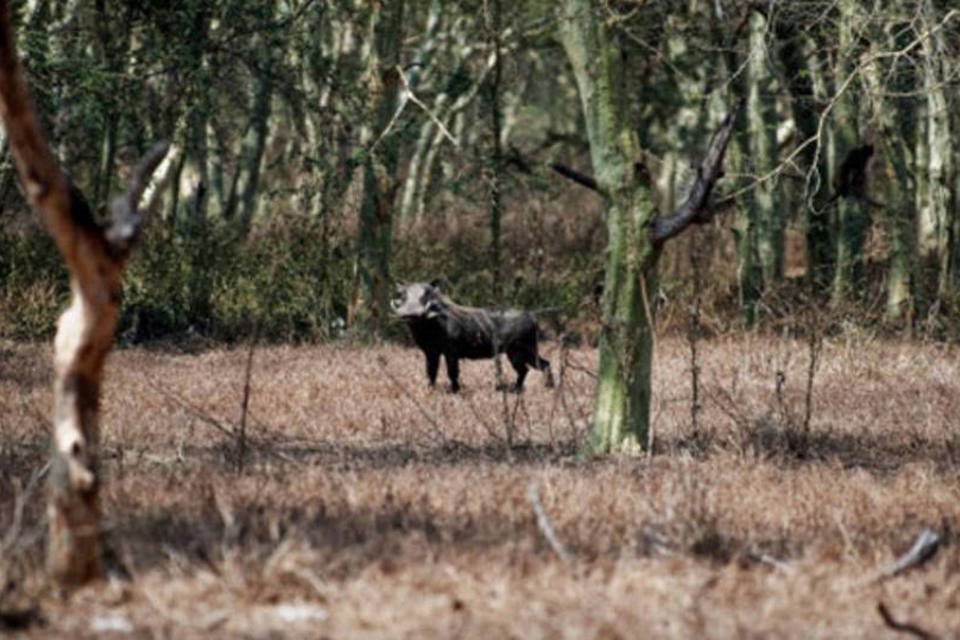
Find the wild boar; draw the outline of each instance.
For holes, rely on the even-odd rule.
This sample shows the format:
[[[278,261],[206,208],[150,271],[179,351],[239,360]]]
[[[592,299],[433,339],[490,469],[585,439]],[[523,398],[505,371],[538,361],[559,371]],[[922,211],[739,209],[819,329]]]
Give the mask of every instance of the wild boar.
[[[441,294],[438,282],[434,282],[399,285],[391,305],[397,316],[409,326],[414,340],[425,356],[428,381],[431,387],[435,385],[441,354],[445,359],[452,392],[459,392],[459,360],[492,358],[504,352],[518,375],[512,390],[521,392],[529,366],[545,373],[547,386],[552,386],[550,363],[538,355],[538,328],[532,313],[515,310],[495,310],[460,306]]]

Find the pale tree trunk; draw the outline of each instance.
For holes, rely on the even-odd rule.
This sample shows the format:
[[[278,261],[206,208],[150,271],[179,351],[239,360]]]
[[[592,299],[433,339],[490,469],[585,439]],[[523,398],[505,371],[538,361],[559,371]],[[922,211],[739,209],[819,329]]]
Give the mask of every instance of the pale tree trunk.
[[[597,385],[589,448],[592,453],[635,452],[647,447],[650,423],[651,371],[653,348],[652,298],[656,290],[657,264],[663,242],[700,217],[718,173],[734,122],[729,116],[722,128],[724,135],[715,137],[688,199],[673,217],[658,219],[650,187],[642,169],[642,153],[628,102],[634,94],[626,86],[620,65],[622,59],[602,17],[601,0],[564,0],[558,8],[561,40],[575,76],[589,140],[596,187],[604,197],[608,236]]]
[[[137,205],[150,174],[166,153],[165,144],[153,150],[136,169],[129,191],[112,203],[110,223],[104,228],[96,223],[80,191],[71,188],[43,136],[16,54],[6,0],[0,0],[0,113],[28,201],[48,229],[70,271],[72,302],[59,320],[55,343],[54,426],[48,509],[49,536],[48,567],[53,577],[64,586],[83,584],[102,575],[100,552],[101,512],[99,497],[99,403],[104,361],[112,345],[120,295],[122,270],[142,218]]]
[[[753,173],[758,177],[770,172],[777,163],[777,142],[776,137],[779,120],[776,108],[775,83],[768,46],[768,23],[766,18],[759,10],[753,10],[749,19],[749,60],[747,66],[747,105],[749,157]],[[755,252],[764,290],[779,284],[782,274],[783,250],[783,238],[786,216],[779,192],[779,180],[773,179],[758,184],[750,193],[749,215],[751,228],[755,228],[755,232],[747,235],[757,244]]]
[[[923,39],[923,82],[926,95],[927,118],[926,135],[926,166],[919,169],[926,174],[928,205],[921,213],[920,226],[920,243],[921,257],[937,264],[937,290],[939,298],[947,295],[951,287],[950,266],[951,241],[954,216],[954,182],[956,174],[953,164],[953,141],[946,90],[950,78],[943,67],[947,64],[943,30],[933,29],[937,19],[929,14],[933,9],[927,1],[925,9],[924,29],[931,32],[929,37]]]
[[[423,124],[410,165],[401,201],[401,214],[404,220],[410,222],[418,222],[423,219],[426,211],[426,201],[430,193],[432,176],[438,155],[447,134],[430,118]],[[444,91],[435,99],[433,111],[448,130],[456,129],[454,122],[473,101],[494,66],[496,59],[495,55],[489,55],[475,78],[467,89],[455,96]],[[474,50],[470,47],[463,47],[460,54],[463,60],[455,75],[466,73],[466,63],[469,56]]]
[[[363,166],[363,200],[360,213],[359,246],[356,269],[361,290],[353,319],[375,331],[381,330],[387,321],[389,310],[389,266],[392,241],[392,215],[399,147],[399,138],[394,131],[388,131],[397,108],[400,91],[399,67],[403,33],[404,0],[394,0],[376,9],[372,58],[375,88],[374,92],[373,133],[375,137]]]

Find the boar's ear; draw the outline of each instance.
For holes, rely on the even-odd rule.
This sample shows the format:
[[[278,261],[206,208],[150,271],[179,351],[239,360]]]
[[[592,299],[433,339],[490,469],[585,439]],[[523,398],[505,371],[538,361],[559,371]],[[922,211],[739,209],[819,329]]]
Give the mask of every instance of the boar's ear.
[[[436,278],[430,282],[430,286],[438,290],[438,291],[441,289],[442,281],[440,278]]]

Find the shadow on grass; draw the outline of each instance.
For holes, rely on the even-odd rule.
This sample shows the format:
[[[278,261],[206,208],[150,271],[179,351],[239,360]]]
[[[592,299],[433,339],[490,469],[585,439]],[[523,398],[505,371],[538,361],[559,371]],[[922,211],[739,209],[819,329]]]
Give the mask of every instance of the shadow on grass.
[[[737,435],[722,437],[715,433],[702,432],[695,435],[656,441],[654,454],[667,455],[682,451],[698,457],[706,456],[717,450],[736,450],[743,454],[766,459],[773,459],[794,465],[827,463],[836,464],[848,469],[857,468],[876,473],[892,472],[909,463],[932,463],[940,473],[960,468],[960,433],[934,439],[915,432],[904,432],[893,438],[864,433],[856,434],[814,430],[804,433],[771,424],[759,424],[740,431]]]

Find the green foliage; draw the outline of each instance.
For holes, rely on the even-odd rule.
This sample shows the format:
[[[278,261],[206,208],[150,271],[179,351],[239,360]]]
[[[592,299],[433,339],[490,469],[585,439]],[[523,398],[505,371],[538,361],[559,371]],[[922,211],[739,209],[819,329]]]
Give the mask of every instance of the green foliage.
[[[0,234],[0,336],[18,339],[33,340],[52,335],[58,313],[67,300],[69,291],[66,270],[51,240],[37,230],[31,229],[23,231],[5,231]]]
[[[342,325],[347,306],[350,261],[343,258],[350,251],[339,248],[326,260],[321,229],[309,224],[277,226],[240,240],[226,228],[212,225],[185,233],[174,232],[157,224],[148,229],[128,268],[118,330],[121,342],[129,344],[196,334],[228,342],[246,339],[255,332],[267,341],[315,340],[334,336]],[[24,233],[4,233],[0,241],[0,336],[19,339],[49,339],[54,331],[56,318],[68,298],[67,274],[55,249],[45,235],[34,229]]]

